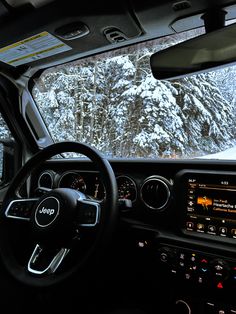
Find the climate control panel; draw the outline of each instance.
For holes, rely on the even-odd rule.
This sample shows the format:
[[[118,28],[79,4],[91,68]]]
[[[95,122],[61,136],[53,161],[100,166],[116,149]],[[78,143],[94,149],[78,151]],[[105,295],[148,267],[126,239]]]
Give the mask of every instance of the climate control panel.
[[[199,251],[190,250],[183,248],[176,247],[167,245],[162,245],[158,250],[158,258],[159,262],[165,265],[169,272],[171,272],[175,277],[183,279],[186,281],[220,289],[231,287],[236,287],[236,259],[224,258],[218,256],[213,254],[210,254]]]

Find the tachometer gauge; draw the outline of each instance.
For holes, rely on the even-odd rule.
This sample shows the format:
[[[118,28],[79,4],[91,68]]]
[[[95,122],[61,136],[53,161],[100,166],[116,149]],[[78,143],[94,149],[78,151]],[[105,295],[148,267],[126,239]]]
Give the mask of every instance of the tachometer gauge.
[[[85,193],[86,189],[86,184],[83,177],[78,173],[76,172],[65,172],[67,173],[63,174],[59,181],[59,182],[58,186],[61,188],[69,188],[77,190],[81,192]]]
[[[118,195],[119,199],[128,199],[132,201],[132,202],[136,200],[137,196],[137,190],[135,182],[129,177],[127,176],[120,176],[116,178],[118,187]]]

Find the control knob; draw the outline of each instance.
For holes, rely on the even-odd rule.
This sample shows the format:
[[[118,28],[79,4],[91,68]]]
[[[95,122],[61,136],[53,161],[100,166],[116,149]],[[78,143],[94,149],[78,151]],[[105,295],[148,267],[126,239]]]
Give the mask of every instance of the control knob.
[[[158,250],[158,256],[160,261],[165,264],[172,269],[173,267],[175,270],[176,266],[176,250],[168,247],[163,247]]]

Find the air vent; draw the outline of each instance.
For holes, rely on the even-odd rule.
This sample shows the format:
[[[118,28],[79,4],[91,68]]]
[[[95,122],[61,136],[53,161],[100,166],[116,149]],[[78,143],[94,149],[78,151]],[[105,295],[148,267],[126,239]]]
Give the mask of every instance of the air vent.
[[[114,27],[110,28],[108,28],[104,30],[104,34],[107,40],[111,43],[117,43],[122,42],[127,40],[128,38],[123,32],[118,29]]]
[[[192,6],[191,5],[190,1],[181,1],[174,3],[172,6],[173,10],[175,11],[179,11],[183,10],[188,9]]]
[[[154,210],[159,211],[164,210],[167,206],[170,200],[170,183],[165,178],[158,176],[151,176],[146,179],[143,184],[141,188],[141,198],[146,206],[151,209]]]

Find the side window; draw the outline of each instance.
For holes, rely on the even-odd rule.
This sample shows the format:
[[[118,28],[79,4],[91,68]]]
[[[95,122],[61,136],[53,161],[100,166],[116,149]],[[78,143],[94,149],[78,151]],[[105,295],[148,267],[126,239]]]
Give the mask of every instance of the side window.
[[[13,137],[4,119],[3,118],[1,112],[0,114],[0,185],[4,183],[7,183],[13,175],[14,165],[14,156],[15,142]]]

